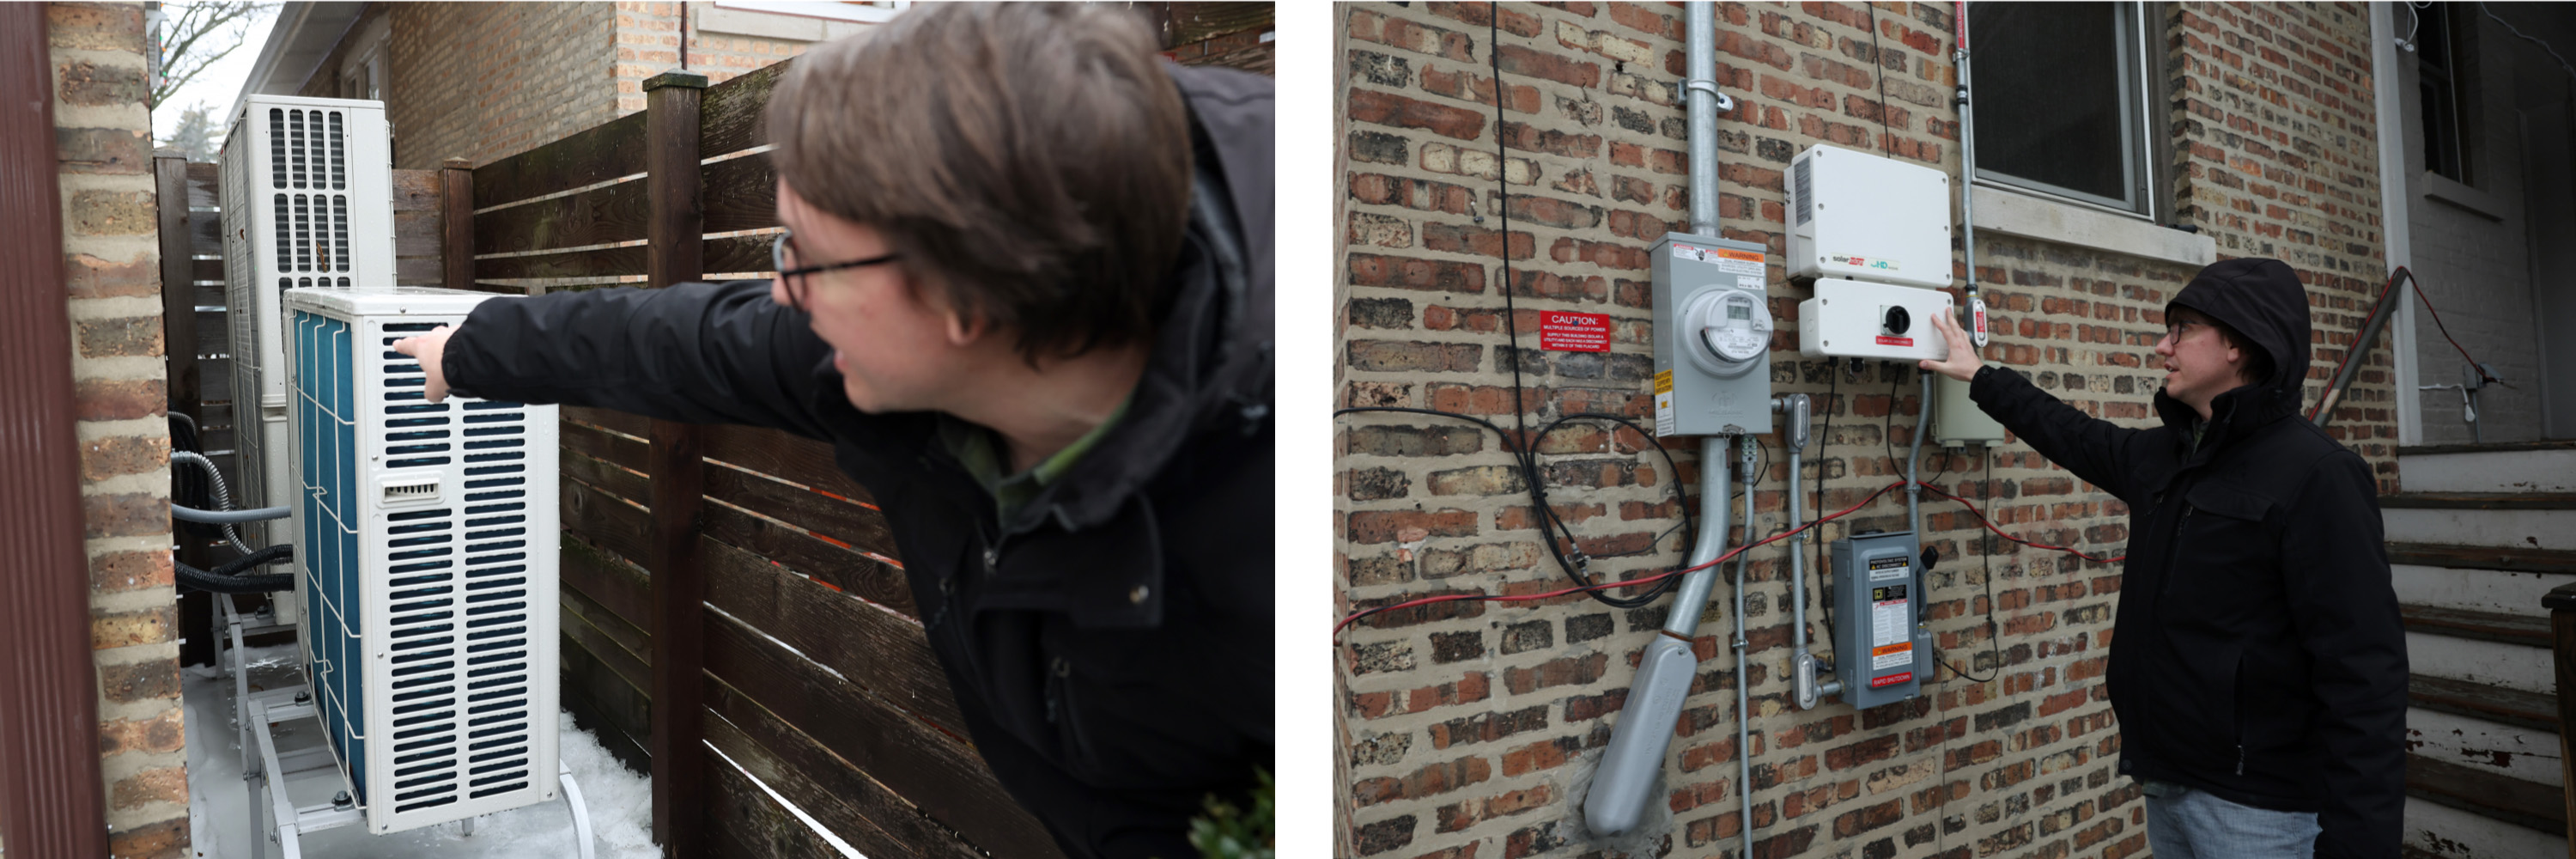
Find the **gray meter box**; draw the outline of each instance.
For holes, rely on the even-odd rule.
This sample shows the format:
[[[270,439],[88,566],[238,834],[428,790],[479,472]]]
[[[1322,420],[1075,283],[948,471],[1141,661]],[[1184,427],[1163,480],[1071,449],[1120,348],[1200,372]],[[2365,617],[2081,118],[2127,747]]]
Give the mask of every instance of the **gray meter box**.
[[[1863,709],[1916,697],[1923,682],[1932,676],[1931,635],[1917,621],[1924,597],[1917,539],[1911,531],[1857,535],[1830,542],[1830,559],[1833,582],[1835,675],[1842,685],[1841,699]]]
[[[1769,351],[1775,327],[1767,304],[1768,262],[1764,244],[1669,232],[1651,249],[1655,356],[1654,397],[1657,436],[1760,434],[1771,431]]]

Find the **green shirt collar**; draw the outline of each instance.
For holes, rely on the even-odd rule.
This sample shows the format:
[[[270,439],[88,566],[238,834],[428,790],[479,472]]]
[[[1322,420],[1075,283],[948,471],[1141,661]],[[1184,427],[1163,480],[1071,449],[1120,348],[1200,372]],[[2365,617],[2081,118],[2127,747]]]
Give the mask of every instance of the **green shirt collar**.
[[[1132,391],[1103,422],[1081,437],[1028,470],[1014,474],[1003,473],[1007,463],[998,434],[987,428],[942,414],[938,439],[965,469],[995,500],[1000,521],[1005,523],[1047,486],[1057,481],[1120,422],[1132,401]]]

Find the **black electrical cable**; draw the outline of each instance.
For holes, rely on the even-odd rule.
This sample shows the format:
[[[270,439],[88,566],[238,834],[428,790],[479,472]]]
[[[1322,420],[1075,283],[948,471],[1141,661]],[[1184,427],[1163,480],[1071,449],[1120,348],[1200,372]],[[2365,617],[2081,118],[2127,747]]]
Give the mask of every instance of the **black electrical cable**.
[[[202,570],[186,564],[174,562],[174,577],[182,588],[229,594],[266,593],[289,589],[293,586],[293,573],[241,575],[243,571],[267,564],[293,560],[292,545],[280,544],[264,548],[258,552],[217,566],[210,570]]]

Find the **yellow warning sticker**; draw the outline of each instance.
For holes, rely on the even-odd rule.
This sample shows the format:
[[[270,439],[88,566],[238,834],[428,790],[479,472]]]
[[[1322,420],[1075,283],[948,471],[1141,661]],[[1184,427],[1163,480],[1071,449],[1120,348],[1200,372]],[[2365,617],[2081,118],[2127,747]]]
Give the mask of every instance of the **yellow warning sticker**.
[[[1673,375],[1671,370],[1657,372],[1654,378],[1654,393],[1661,394],[1672,392],[1673,387]]]

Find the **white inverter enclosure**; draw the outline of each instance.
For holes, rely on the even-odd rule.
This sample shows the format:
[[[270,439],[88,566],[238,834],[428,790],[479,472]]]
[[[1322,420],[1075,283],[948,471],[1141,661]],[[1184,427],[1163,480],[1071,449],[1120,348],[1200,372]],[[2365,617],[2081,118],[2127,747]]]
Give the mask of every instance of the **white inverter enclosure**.
[[[389,348],[397,340],[460,321],[481,301],[517,298],[432,288],[378,287],[357,289],[296,288],[283,293],[294,418],[287,435],[292,466],[298,601],[306,616],[300,640],[315,701],[341,770],[372,834],[399,831],[549,801],[557,794],[558,408],[454,397],[428,404],[419,363]]]
[[[1949,176],[1941,170],[1862,152],[1818,144],[1801,151],[1792,161],[1790,182],[1790,229],[1786,244],[1786,265],[1791,277],[1852,279],[1935,289],[1949,286],[1954,276],[1950,232],[1951,192]]]
[[[222,218],[233,398],[240,503],[251,508],[288,504],[288,467],[283,450],[289,405],[283,363],[281,292],[289,288],[392,284],[395,276],[389,132],[381,102],[254,95],[245,97],[230,119],[221,158]],[[269,543],[283,539],[262,522],[241,526],[251,543]]]

